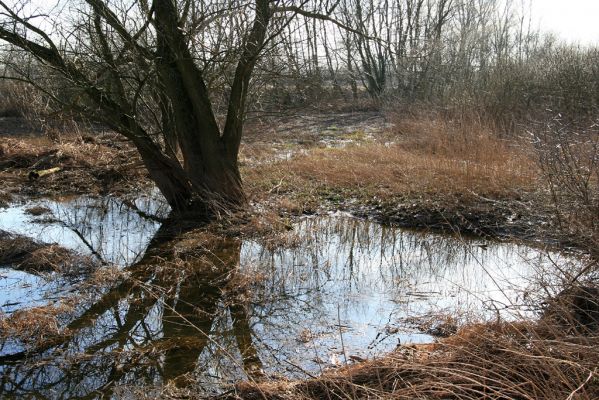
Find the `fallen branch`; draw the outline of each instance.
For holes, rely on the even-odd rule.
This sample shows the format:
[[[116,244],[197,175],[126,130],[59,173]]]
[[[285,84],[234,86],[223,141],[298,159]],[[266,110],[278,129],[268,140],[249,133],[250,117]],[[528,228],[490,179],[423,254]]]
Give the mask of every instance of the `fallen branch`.
[[[60,167],[55,167],[53,168],[49,168],[51,169],[33,171],[29,172],[28,177],[29,181],[34,181],[44,176],[56,173],[62,170],[61,169]]]

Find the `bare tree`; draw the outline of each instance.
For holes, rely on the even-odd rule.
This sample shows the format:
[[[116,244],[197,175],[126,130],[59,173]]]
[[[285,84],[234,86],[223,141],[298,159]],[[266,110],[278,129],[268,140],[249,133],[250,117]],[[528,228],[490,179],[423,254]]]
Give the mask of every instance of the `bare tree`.
[[[135,145],[152,179],[176,213],[210,217],[220,210],[228,211],[242,207],[246,204],[238,164],[238,154],[243,130],[244,114],[252,74],[262,50],[277,37],[293,17],[301,13],[310,18],[329,19],[336,3],[318,2],[310,8],[307,0],[286,3],[282,0],[218,0],[203,2],[188,0],[87,0],[61,3],[51,11],[42,13],[28,1],[1,1],[0,5],[0,39],[9,44],[12,51],[32,56],[36,68],[19,68],[19,78],[35,85],[60,106],[105,124],[126,137]],[[226,115],[220,120],[214,110],[215,94],[211,89],[216,84],[227,85]],[[60,88],[53,86],[47,79],[51,76],[60,78]],[[68,96],[61,96],[57,89],[68,92]]]

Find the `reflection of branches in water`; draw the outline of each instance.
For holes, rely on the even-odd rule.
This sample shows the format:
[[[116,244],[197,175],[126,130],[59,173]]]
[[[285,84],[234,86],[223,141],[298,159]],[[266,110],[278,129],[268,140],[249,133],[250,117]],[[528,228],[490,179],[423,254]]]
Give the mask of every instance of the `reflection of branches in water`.
[[[95,391],[110,392],[115,385],[129,383],[138,385],[172,380],[197,368],[200,355],[216,345],[211,336],[217,316],[228,311],[232,321],[231,329],[241,356],[240,366],[247,369],[249,376],[262,368],[256,351],[253,347],[249,317],[244,307],[226,302],[222,290],[227,281],[239,264],[240,241],[232,239],[220,239],[210,242],[210,251],[200,245],[186,249],[184,257],[178,258],[173,250],[178,245],[177,240],[164,243],[156,241],[140,262],[130,268],[132,277],[112,289],[68,326],[72,334],[71,339],[64,343],[44,350],[42,354],[20,363],[7,363],[1,366],[2,375],[0,395],[74,398],[87,396]]]
[[[415,280],[433,275],[448,274],[447,268],[458,268],[462,265],[477,260],[484,262],[486,257],[493,257],[492,251],[484,251],[479,248],[472,249],[472,245],[451,237],[439,235],[433,235],[390,228],[377,224],[345,218],[306,219],[297,228],[302,246],[294,249],[281,249],[271,252],[264,247],[257,245],[247,250],[247,257],[257,260],[260,265],[267,267],[277,266],[286,270],[278,273],[284,281],[277,282],[275,286],[318,288],[330,281],[345,282],[346,290],[367,290],[378,289],[364,286],[374,284],[388,288],[398,280]]]
[[[53,222],[72,232],[83,247],[104,262],[125,265],[131,264],[139,259],[150,239],[158,228],[163,211],[160,202],[151,197],[138,199],[134,202],[109,197],[97,198],[87,198],[83,197],[66,203],[48,203],[53,213]]]
[[[150,384],[173,380],[178,384],[184,375],[206,384],[228,377],[253,376],[265,365],[276,372],[317,372],[320,362],[309,360],[328,356],[339,350],[339,325],[347,325],[343,335],[348,352],[373,345],[373,352],[395,347],[397,336],[387,341],[388,334],[380,336],[381,330],[415,310],[427,313],[427,293],[437,291],[439,305],[459,306],[468,303],[468,297],[461,297],[448,282],[476,289],[483,286],[485,269],[478,268],[480,261],[494,269],[489,274],[501,272],[514,247],[490,245],[485,249],[451,237],[410,232],[346,218],[306,219],[295,228],[300,246],[273,250],[256,242],[241,243],[237,240],[185,234],[173,239],[166,224],[157,232],[140,262],[128,269],[132,277],[107,293],[68,326],[74,335],[68,343],[48,349],[34,361],[61,359],[65,362],[42,363],[37,366],[8,364],[3,367],[3,393],[19,395],[26,392],[28,382],[32,382],[31,391],[47,393],[50,386],[65,397],[97,390],[108,392],[117,384]]]

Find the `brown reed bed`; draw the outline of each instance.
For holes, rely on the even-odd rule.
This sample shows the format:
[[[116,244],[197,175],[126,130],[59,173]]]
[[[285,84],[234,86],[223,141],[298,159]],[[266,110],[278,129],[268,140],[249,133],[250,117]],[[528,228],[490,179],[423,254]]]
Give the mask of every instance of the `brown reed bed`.
[[[570,335],[565,333],[562,327],[543,322],[495,323],[471,325],[462,329],[455,335],[431,345],[402,346],[392,353],[381,358],[329,371],[317,378],[301,381],[246,383],[237,385],[227,397],[239,399],[355,399],[362,398],[387,399],[599,399],[599,336],[595,335]]]

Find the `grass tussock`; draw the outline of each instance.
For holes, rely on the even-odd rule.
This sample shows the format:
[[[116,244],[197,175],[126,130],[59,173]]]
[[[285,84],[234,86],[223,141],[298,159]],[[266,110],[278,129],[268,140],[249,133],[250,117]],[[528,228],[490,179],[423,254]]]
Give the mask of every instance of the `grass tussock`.
[[[14,235],[0,229],[0,265],[15,264],[21,262],[30,254],[41,247],[42,245],[28,238],[18,235]]]
[[[0,191],[0,208],[3,208],[8,207],[8,206],[13,199],[13,196],[9,193],[4,191]]]
[[[33,216],[40,216],[51,213],[51,211],[48,207],[42,206],[34,206],[27,208],[25,211],[26,214]]]
[[[15,268],[26,271],[37,273],[58,272],[63,275],[71,276],[92,271],[100,265],[90,257],[77,254],[56,244],[47,244],[38,242],[26,237],[9,233],[4,231],[0,231],[0,265],[11,265]]]
[[[352,399],[360,398],[429,399],[593,399],[599,398],[599,342],[596,337],[585,336],[569,337],[558,327],[542,323],[521,322],[473,325],[463,328],[458,334],[432,345],[402,346],[392,353],[382,358],[326,372],[322,377],[299,382],[242,383],[236,387],[235,398],[250,399]]]

